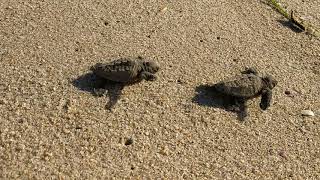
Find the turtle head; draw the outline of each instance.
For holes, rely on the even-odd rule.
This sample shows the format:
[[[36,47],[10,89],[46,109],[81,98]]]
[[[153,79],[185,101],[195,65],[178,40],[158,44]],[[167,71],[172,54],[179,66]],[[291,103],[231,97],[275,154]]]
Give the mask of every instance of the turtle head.
[[[267,76],[263,78],[263,80],[268,88],[272,89],[276,86],[278,82],[273,76],[269,75],[267,75]]]
[[[144,70],[153,74],[157,72],[159,69],[159,65],[156,63],[152,61],[147,61],[143,62],[143,68]]]

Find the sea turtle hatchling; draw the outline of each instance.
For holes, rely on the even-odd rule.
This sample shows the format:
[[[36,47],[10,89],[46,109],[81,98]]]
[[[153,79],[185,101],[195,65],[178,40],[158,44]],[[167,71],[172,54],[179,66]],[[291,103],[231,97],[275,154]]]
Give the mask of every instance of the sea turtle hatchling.
[[[257,72],[254,68],[247,68],[242,74],[229,79],[218,83],[213,86],[215,90],[224,95],[234,98],[236,105],[240,107],[241,111],[244,112],[243,116],[247,116],[246,107],[246,100],[256,97],[261,96],[260,109],[265,110],[270,106],[272,98],[272,89],[277,85],[277,81],[270,74],[264,77],[260,77]]]
[[[121,58],[111,62],[105,63],[98,63],[95,65],[91,67],[91,71],[98,76],[111,81],[123,83],[131,83],[145,79],[146,80],[151,81],[156,79],[155,73],[159,70],[159,67],[155,62],[151,61],[146,61],[144,60],[140,57],[136,58]]]
[[[98,77],[102,80],[102,88],[94,88],[93,94],[97,96],[101,96],[105,95],[109,96],[109,101],[106,106],[106,108],[111,110],[116,103],[120,97],[122,89],[127,85],[133,84],[142,80],[152,81],[156,80],[155,73],[159,70],[159,66],[155,62],[143,60],[142,56],[137,58],[121,58],[111,62],[105,63],[98,63],[91,67],[91,71]]]

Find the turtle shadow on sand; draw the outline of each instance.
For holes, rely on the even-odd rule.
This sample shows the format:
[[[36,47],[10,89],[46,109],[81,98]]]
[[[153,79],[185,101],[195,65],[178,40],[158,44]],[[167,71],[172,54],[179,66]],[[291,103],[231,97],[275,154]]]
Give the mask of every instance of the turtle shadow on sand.
[[[82,91],[90,92],[92,95],[101,97],[106,95],[109,99],[106,105],[106,109],[111,110],[120,98],[122,93],[123,87],[124,89],[125,84],[112,81],[104,79],[95,75],[94,73],[90,72],[85,74],[78,77],[72,81],[72,84],[77,88]]]
[[[214,89],[214,85],[200,85],[195,88],[196,94],[192,99],[192,102],[197,104],[201,106],[206,106],[223,109],[224,110],[235,113],[237,114],[237,118],[242,121],[245,119],[247,110],[242,106],[237,103],[237,99],[234,97],[225,95],[225,94],[220,93]]]

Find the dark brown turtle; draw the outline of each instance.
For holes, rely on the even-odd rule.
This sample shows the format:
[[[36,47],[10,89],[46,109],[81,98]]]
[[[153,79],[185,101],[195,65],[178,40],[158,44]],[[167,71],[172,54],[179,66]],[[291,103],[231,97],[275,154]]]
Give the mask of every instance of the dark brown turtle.
[[[141,58],[131,58],[133,59],[125,58],[121,58],[119,59],[111,62],[105,63],[98,63],[95,65],[91,67],[91,71],[98,76],[111,81],[125,83],[130,83],[143,80],[143,79],[148,80],[152,80],[151,81],[156,79],[155,73],[159,70],[159,67],[155,62],[151,61],[145,61]]]
[[[277,81],[270,75],[263,77],[258,76],[257,71],[253,68],[249,68],[243,71],[241,75],[222,81],[218,83],[213,86],[215,90],[224,95],[234,98],[236,105],[244,112],[244,116],[248,115],[247,114],[246,109],[246,100],[256,97],[261,96],[260,109],[265,110],[270,106],[272,98],[272,89],[277,85]]]
[[[109,96],[110,100],[106,106],[106,108],[110,110],[116,103],[120,97],[122,89],[127,85],[133,84],[142,80],[152,81],[156,79],[155,73],[159,70],[159,66],[155,62],[143,60],[142,56],[137,58],[121,58],[111,62],[105,63],[98,63],[91,67],[91,71],[98,77],[101,79],[101,83],[98,88],[94,88],[94,95],[99,96],[105,95]]]

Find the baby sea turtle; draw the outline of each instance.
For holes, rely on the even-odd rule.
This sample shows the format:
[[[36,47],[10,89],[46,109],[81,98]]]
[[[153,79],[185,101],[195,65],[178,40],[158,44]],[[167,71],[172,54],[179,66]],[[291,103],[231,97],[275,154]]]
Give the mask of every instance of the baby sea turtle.
[[[246,107],[246,100],[256,97],[261,96],[260,109],[265,110],[270,106],[272,98],[272,89],[277,85],[277,81],[270,75],[263,77],[258,76],[257,71],[253,68],[248,68],[240,75],[232,78],[218,83],[213,86],[215,90],[224,95],[231,97],[235,100],[235,104],[244,112],[243,116],[247,116]]]
[[[152,81],[156,79],[155,73],[159,70],[159,67],[155,62],[151,61],[146,61],[144,60],[140,57],[136,58],[131,58],[133,59],[125,58],[121,58],[117,60],[111,62],[105,63],[98,63],[95,65],[91,67],[91,71],[98,76],[111,81],[123,83],[131,83],[145,79],[145,80]]]
[[[98,63],[91,67],[91,71],[99,78],[101,83],[99,88],[94,88],[93,94],[97,96],[101,96],[105,95],[109,96],[109,101],[105,108],[111,110],[116,103],[120,97],[122,89],[127,85],[128,85],[144,80],[152,81],[156,80],[155,73],[159,70],[159,66],[155,62],[143,60],[142,56],[137,58],[121,58],[111,62],[105,63]]]

